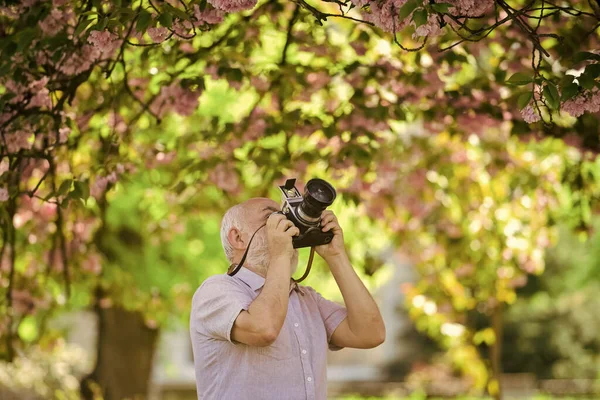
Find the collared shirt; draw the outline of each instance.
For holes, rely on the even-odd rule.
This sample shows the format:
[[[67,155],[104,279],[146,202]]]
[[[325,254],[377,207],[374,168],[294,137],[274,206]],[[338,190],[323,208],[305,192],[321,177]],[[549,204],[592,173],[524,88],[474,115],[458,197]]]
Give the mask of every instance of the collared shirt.
[[[264,347],[251,346],[231,341],[231,331],[237,317],[242,310],[247,310],[252,302],[260,293],[266,279],[245,268],[241,268],[235,276],[218,275],[208,278],[194,294],[190,319],[190,332],[194,357],[198,399],[223,400],[235,399],[270,400],[317,400],[326,399],[326,357],[327,349],[340,350],[329,342],[334,331],[347,315],[346,308],[326,299],[309,286],[301,286],[292,281],[286,318],[278,337],[272,345]]]

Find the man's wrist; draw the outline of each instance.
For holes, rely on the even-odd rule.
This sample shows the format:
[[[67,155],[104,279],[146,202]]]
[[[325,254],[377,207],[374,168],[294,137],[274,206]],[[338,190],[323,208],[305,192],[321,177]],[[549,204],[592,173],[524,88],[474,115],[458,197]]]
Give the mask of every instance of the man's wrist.
[[[268,271],[285,271],[291,277],[291,261],[289,256],[285,255],[276,255],[270,257],[269,263],[269,267]]]
[[[349,262],[349,258],[346,252],[342,250],[342,252],[329,255],[325,257],[324,258],[330,267],[334,267],[345,264],[345,263]]]

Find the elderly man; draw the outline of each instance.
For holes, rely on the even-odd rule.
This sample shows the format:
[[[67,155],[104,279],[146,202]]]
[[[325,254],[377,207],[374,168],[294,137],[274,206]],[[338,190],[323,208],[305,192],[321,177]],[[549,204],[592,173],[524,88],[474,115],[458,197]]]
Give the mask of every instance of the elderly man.
[[[332,230],[335,236],[329,244],[316,247],[316,251],[327,263],[342,293],[346,307],[327,300],[309,286],[299,286],[291,278],[297,266],[298,254],[292,244],[292,237],[299,234],[299,230],[284,215],[275,213],[279,208],[275,201],[264,198],[255,198],[233,207],[224,214],[221,229],[221,239],[227,259],[234,264],[239,263],[249,243],[252,234],[266,222],[266,227],[259,230],[253,240],[242,268],[233,277],[226,274],[209,277],[198,289],[193,297],[190,327],[199,399],[233,399],[272,400],[326,399],[326,349],[337,350],[344,347],[374,348],[385,340],[385,327],[377,305],[353,269],[345,250],[342,230],[331,210],[322,212],[322,231]]]

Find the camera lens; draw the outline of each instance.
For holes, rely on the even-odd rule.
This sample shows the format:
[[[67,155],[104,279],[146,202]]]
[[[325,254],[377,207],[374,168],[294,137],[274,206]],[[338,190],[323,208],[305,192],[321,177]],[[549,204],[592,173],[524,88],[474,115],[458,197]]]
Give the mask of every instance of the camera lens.
[[[311,179],[306,185],[302,203],[299,208],[299,215],[307,222],[318,222],[320,218],[322,211],[332,204],[336,197],[336,192],[332,185],[321,179]]]

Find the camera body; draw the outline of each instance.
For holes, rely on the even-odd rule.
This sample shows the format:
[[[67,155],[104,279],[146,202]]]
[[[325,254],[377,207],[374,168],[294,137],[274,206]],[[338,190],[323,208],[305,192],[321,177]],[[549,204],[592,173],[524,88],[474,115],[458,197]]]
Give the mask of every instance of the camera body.
[[[323,210],[332,204],[336,197],[336,192],[332,185],[321,179],[312,179],[306,183],[304,196],[303,197],[295,186],[296,179],[288,179],[284,185],[278,186],[282,193],[283,204],[282,205],[282,213],[299,229],[300,234],[292,239],[294,249],[295,248],[311,247],[330,243],[334,235],[331,231],[326,232],[322,232],[321,227],[321,214]]]

